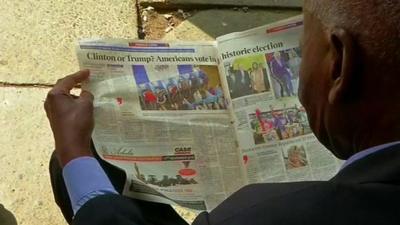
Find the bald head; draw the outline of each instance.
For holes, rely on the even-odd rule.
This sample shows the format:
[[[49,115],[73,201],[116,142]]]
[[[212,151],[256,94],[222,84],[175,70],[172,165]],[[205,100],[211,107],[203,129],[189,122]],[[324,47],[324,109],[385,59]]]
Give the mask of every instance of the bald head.
[[[334,27],[341,27],[350,32],[364,51],[366,55],[387,64],[399,63],[400,57],[400,0],[305,0],[305,10],[315,15],[328,29]]]
[[[301,68],[299,93],[300,99],[306,109],[312,129],[322,143],[340,158],[345,159],[358,152],[372,146],[400,140],[400,91],[400,0],[305,0],[304,15],[303,59]]]

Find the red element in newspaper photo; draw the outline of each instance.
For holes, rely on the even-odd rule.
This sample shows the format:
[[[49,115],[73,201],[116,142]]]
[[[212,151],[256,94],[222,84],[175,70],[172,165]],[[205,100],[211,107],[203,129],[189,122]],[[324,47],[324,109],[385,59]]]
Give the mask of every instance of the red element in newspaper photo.
[[[273,33],[289,29],[303,25],[303,24],[302,20],[301,22],[298,22],[284,25],[268,29],[266,31],[267,34]]]
[[[123,98],[119,97],[117,98],[116,98],[118,105],[122,105],[123,103]]]
[[[244,155],[243,158],[244,163],[246,166],[249,160],[249,157],[246,155]]]
[[[183,169],[179,170],[179,174],[184,177],[195,176],[197,172],[196,171],[196,170],[188,168]]]

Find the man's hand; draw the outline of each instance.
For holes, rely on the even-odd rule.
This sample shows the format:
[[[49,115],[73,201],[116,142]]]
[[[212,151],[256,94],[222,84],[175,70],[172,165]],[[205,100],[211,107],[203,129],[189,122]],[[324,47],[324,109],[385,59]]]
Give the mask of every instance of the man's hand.
[[[86,91],[82,91],[80,96],[75,96],[69,93],[74,86],[88,79],[90,73],[87,69],[68,76],[62,79],[58,80],[54,87],[48,94],[44,106],[54,135],[56,151],[60,164],[63,167],[70,161],[76,158],[84,156],[93,156],[90,149],[91,135],[94,127],[93,108],[93,95]]]

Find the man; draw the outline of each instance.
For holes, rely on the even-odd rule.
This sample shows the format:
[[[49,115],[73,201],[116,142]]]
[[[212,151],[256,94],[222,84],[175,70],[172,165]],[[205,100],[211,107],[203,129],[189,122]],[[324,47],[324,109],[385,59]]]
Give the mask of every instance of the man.
[[[235,84],[235,88],[234,88],[237,93],[238,96],[240,97],[252,94],[252,87],[251,82],[250,75],[248,71],[243,68],[245,67],[241,64],[238,65],[238,70],[236,71],[236,75],[235,80],[236,80]]]
[[[268,76],[267,68],[266,68],[264,63],[259,63],[259,68],[262,68],[264,82],[265,88],[266,86],[266,91],[270,91],[271,89]]]
[[[286,96],[290,97],[291,96],[295,96],[295,95],[292,82],[292,77],[291,72],[285,61],[283,60],[280,52],[275,52],[273,57],[270,63],[271,73],[274,79],[282,86],[280,91],[281,93],[280,97],[285,97],[285,93],[286,91]]]
[[[147,110],[153,110],[157,109],[157,97],[155,93],[149,88],[143,92],[143,93],[145,104]]]
[[[231,98],[234,99],[238,97],[238,95],[237,91],[238,91],[236,87],[236,74],[237,72],[232,65],[228,68],[227,72],[228,74],[226,78],[227,78],[227,81]]]
[[[389,225],[400,224],[400,91],[398,87],[400,80],[400,26],[400,2],[396,0],[306,0],[304,10],[303,59],[300,78],[300,98],[307,112],[312,130],[321,142],[340,159],[348,159],[340,172],[331,181],[249,185],[235,193],[210,213],[204,212],[196,218],[193,225],[253,225],[334,224],[347,225],[360,224],[364,225],[381,224]],[[72,97],[69,93],[69,89],[89,76],[87,70],[61,80],[50,93],[46,102],[47,113],[55,136],[57,157],[63,169],[64,177],[75,213],[73,224],[182,224],[181,220],[170,221],[175,216],[166,206],[158,204],[151,208],[117,194],[90,151],[90,138],[93,125],[93,113],[92,98],[89,93],[83,92],[80,97]],[[155,221],[150,219],[161,215],[165,217],[165,221]],[[74,178],[80,178],[82,174],[86,176],[82,183],[74,182]],[[84,190],[87,194],[79,195],[74,186]],[[56,197],[68,195],[55,189]],[[97,174],[97,180],[87,174]],[[62,176],[53,176],[53,180],[57,178],[62,180]]]

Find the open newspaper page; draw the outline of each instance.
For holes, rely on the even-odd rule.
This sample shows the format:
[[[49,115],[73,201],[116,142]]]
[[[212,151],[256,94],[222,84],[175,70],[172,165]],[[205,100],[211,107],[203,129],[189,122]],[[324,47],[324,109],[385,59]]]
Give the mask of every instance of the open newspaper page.
[[[338,170],[340,163],[336,158],[317,141],[310,128],[305,111],[297,97],[301,56],[299,46],[300,37],[303,26],[302,17],[296,17],[291,19],[240,33],[229,34],[217,39],[219,52],[226,75],[223,81],[229,92],[225,94],[232,99],[231,103],[243,166],[248,183],[297,181],[308,180],[326,180],[332,177]]]
[[[135,198],[151,201],[175,204],[198,210],[212,209],[232,193],[244,185],[235,136],[221,83],[218,67],[215,43],[162,43],[121,40],[88,40],[81,41],[77,51],[81,69],[90,69],[91,73],[90,81],[85,87],[95,95],[95,127],[93,138],[96,149],[101,158],[124,170],[127,176],[124,194]]]

